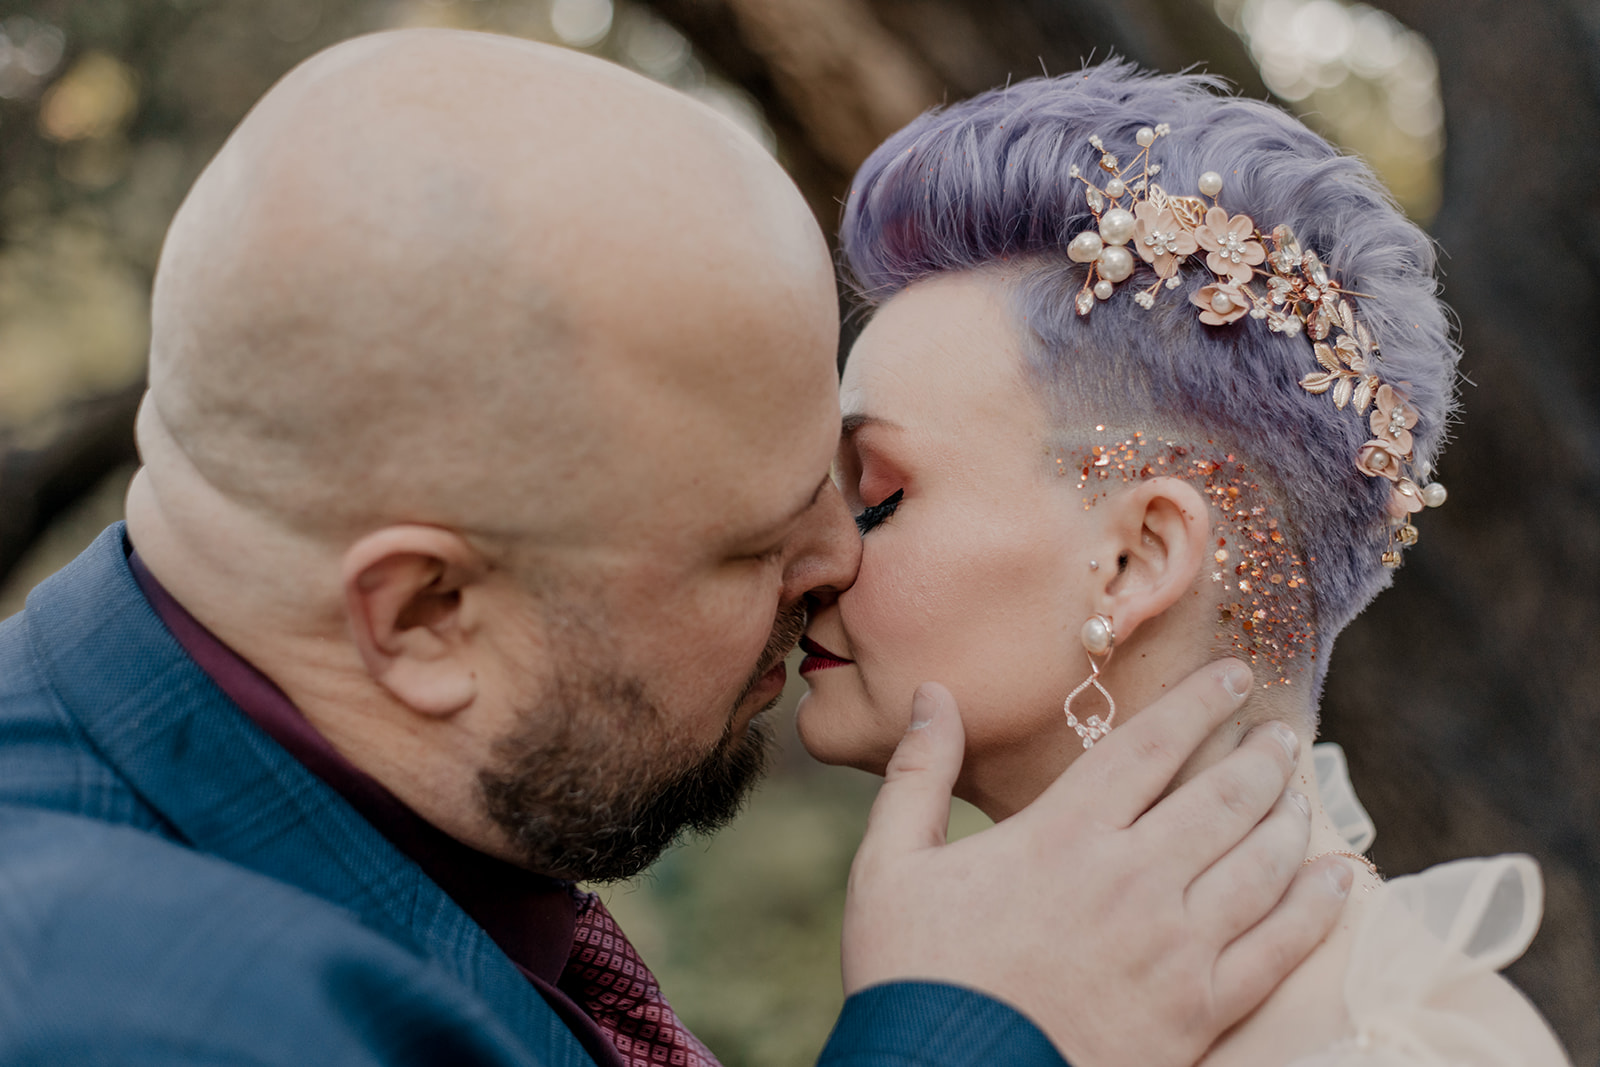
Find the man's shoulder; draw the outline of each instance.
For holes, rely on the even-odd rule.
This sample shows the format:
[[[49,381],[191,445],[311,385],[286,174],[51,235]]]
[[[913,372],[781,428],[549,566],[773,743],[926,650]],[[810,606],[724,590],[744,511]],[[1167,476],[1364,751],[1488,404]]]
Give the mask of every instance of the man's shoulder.
[[[0,806],[0,1043],[0,1063],[400,1064],[405,1063],[528,1064],[534,1061],[479,999],[426,958],[363,926],[354,915],[309,894],[141,831],[58,812]]]
[[[0,804],[15,804],[88,814],[103,821],[156,829],[161,822],[120,776],[101,759],[56,695],[34,645],[28,610],[0,622]]]

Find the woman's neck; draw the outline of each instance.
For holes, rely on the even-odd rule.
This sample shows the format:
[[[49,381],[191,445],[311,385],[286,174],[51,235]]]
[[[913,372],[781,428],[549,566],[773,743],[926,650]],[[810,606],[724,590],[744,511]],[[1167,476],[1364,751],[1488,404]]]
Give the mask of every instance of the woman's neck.
[[[1007,741],[970,752],[955,793],[998,822],[1031,803],[1083,753],[1082,741],[1059,711],[1046,718],[1043,730],[1037,724]],[[1230,754],[1255,725],[1276,719],[1288,723],[1302,738],[1300,761],[1289,785],[1308,797],[1312,814],[1311,856],[1349,848],[1324,810],[1319,796],[1311,748],[1314,737],[1315,710],[1310,695],[1309,677],[1301,677],[1288,685],[1276,684],[1260,687],[1235,716],[1202,742],[1173,779],[1173,790]],[[1150,657],[1140,657],[1136,668],[1102,675],[1117,700],[1117,726],[1125,725],[1139,710],[1161,698],[1172,684],[1210,660],[1209,654],[1193,664],[1185,663],[1173,669],[1171,682],[1163,682]]]

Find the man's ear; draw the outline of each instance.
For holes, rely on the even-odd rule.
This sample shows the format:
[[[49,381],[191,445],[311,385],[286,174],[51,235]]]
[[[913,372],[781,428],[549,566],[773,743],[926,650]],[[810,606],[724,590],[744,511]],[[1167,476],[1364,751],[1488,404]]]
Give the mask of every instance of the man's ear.
[[[463,538],[445,529],[420,525],[403,525],[384,528],[359,539],[342,557],[342,577],[347,616],[358,649],[370,675],[403,704],[424,715],[446,717],[469,705],[478,693],[470,646],[475,626],[463,593],[486,572],[482,558]]]
[[[1204,561],[1211,528],[1209,508],[1202,494],[1188,482],[1166,476],[1138,482],[1125,492],[1113,494],[1099,505],[1111,509],[1108,533],[1116,565],[1102,569],[1103,583],[1096,596],[1097,612],[1112,619],[1118,641],[1127,638],[1142,624],[1168,610],[1192,588]]]

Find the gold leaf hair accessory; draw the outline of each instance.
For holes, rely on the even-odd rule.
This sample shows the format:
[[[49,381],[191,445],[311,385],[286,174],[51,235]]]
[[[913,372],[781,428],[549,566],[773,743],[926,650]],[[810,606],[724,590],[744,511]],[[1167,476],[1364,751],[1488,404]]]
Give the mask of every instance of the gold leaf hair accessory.
[[[1076,313],[1084,317],[1135,272],[1135,254],[1153,269],[1157,279],[1132,297],[1139,306],[1150,309],[1160,288],[1177,289],[1184,262],[1200,258],[1216,279],[1189,296],[1205,325],[1228,326],[1247,316],[1288,337],[1308,336],[1316,366],[1299,381],[1308,394],[1330,394],[1335,406],[1367,421],[1372,437],[1358,451],[1354,463],[1361,474],[1390,482],[1391,544],[1381,557],[1385,566],[1399,566],[1402,548],[1416,543],[1417,531],[1409,517],[1424,506],[1437,507],[1447,499],[1444,485],[1435,481],[1419,484],[1429,471],[1416,468],[1412,431],[1420,417],[1401,384],[1383,380],[1380,348],[1356,314],[1351,300],[1366,295],[1345,289],[1327,270],[1314,250],[1303,249],[1288,226],[1277,225],[1265,236],[1248,215],[1231,215],[1216,202],[1224,181],[1216,171],[1203,172],[1198,181],[1200,196],[1174,196],[1154,181],[1162,168],[1149,160],[1152,145],[1171,130],[1165,123],[1136,131],[1137,155],[1124,167],[1095,134],[1088,141],[1100,153],[1099,168],[1106,175],[1099,186],[1073,164],[1068,174],[1084,186],[1086,201],[1097,225],[1074,236],[1067,249],[1069,259],[1090,266],[1082,289],[1075,298]]]

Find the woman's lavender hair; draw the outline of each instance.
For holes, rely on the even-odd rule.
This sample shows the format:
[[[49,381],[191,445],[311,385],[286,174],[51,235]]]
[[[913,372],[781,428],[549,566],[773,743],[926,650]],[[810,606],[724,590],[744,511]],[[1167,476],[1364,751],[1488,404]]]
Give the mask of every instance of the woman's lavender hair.
[[[1171,124],[1152,150],[1163,189],[1192,196],[1204,171],[1222,174],[1221,206],[1250,216],[1263,232],[1285,223],[1347,289],[1363,293],[1354,307],[1380,345],[1384,380],[1404,384],[1421,416],[1414,430],[1417,467],[1434,462],[1453,408],[1457,354],[1433,273],[1435,253],[1428,237],[1403,215],[1372,172],[1272,105],[1222,94],[1217,78],[1151,74],[1111,61],[1069,76],[1033,79],[922,115],[879,147],[857,173],[844,213],[840,245],[859,295],[873,305],[926,276],[1009,263],[1021,270],[1011,298],[1053,411],[1084,412],[1163,432],[1198,432],[1236,449],[1273,488],[1308,565],[1319,644],[1314,683],[1319,687],[1335,636],[1392,578],[1379,559],[1390,538],[1385,506],[1390,484],[1356,471],[1357,450],[1370,436],[1366,419],[1300,387],[1299,378],[1317,368],[1307,338],[1283,336],[1248,318],[1226,326],[1205,326],[1187,297],[1214,278],[1197,260],[1184,268],[1179,290],[1159,290],[1152,310],[1138,308],[1131,296],[1154,278],[1145,265],[1085,319],[1072,308],[1086,269],[1065,256],[1070,238],[1094,225],[1080,182],[1068,176],[1070,164],[1101,178],[1092,133],[1124,161],[1136,156],[1135,133],[1141,127]]]

